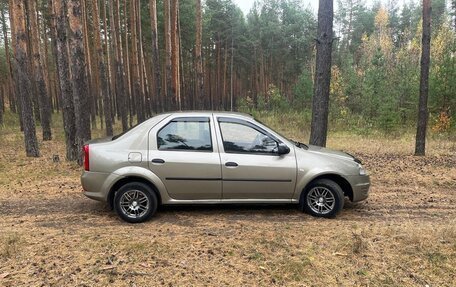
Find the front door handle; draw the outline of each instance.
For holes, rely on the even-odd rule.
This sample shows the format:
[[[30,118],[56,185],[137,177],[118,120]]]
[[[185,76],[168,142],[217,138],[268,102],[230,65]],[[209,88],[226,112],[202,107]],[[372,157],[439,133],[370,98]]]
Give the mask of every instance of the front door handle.
[[[157,159],[153,159],[152,162],[153,163],[162,164],[166,162],[162,159],[156,158]]]
[[[226,161],[225,166],[230,167],[236,167],[239,165],[235,162],[227,162]]]

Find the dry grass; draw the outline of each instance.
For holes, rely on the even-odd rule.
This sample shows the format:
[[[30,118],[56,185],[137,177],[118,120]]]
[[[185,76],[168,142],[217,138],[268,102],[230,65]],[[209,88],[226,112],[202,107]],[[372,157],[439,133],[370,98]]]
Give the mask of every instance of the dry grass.
[[[80,168],[64,161],[53,163],[52,156],[57,153],[63,160],[64,150],[61,135],[53,142],[41,142],[42,157],[35,159],[26,158],[23,151],[21,134],[12,128],[2,128],[0,134],[0,286],[253,286],[453,286],[456,281],[456,170],[455,143],[447,140],[433,140],[428,143],[428,157],[412,157],[413,137],[407,136],[392,140],[373,136],[367,138],[339,133],[330,134],[329,147],[346,150],[360,156],[371,172],[373,185],[370,198],[365,202],[358,204],[347,203],[341,215],[332,220],[316,219],[288,206],[256,207],[252,206],[210,207],[173,207],[161,208],[156,217],[144,224],[130,225],[122,222],[103,204],[87,199],[82,195],[79,183]],[[302,134],[298,129],[283,131],[288,134]]]

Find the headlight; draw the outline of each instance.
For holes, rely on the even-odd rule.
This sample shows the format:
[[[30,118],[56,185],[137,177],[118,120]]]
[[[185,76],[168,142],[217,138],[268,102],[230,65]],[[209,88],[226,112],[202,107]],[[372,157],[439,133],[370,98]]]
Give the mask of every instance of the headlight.
[[[360,164],[358,164],[359,171],[359,175],[365,176],[368,175],[367,170]]]

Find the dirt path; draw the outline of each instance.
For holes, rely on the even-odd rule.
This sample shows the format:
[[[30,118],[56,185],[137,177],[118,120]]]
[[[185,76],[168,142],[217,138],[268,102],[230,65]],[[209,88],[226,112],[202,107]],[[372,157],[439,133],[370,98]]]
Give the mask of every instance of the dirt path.
[[[248,206],[162,207],[155,218],[144,224],[130,225],[119,220],[107,205],[87,199],[80,192],[78,167],[65,163],[52,163],[50,153],[37,160],[11,156],[15,151],[12,145],[10,151],[2,154],[0,167],[8,165],[11,169],[3,169],[0,178],[0,286],[180,286],[184,285],[213,286],[401,286],[452,286],[456,279],[456,159],[449,151],[419,159],[399,153],[386,154],[362,150],[357,152],[371,173],[373,184],[370,197],[366,202],[355,204],[347,202],[343,212],[334,220],[316,219],[300,212],[293,206]]]

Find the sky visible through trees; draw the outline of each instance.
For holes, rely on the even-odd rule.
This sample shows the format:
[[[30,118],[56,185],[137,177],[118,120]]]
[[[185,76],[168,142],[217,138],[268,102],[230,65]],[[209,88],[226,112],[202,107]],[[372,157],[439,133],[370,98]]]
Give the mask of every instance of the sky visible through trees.
[[[310,125],[316,66],[317,1],[291,0],[258,0],[245,14],[233,0],[180,1],[176,0],[145,0],[137,1],[115,0],[61,0],[11,1],[1,0],[0,5],[0,93],[1,119],[4,112],[22,116],[23,93],[30,97],[31,109],[27,106],[24,111],[33,115],[20,117],[22,130],[33,134],[32,119],[41,127],[43,140],[52,139],[52,127],[49,122],[49,113],[61,112],[66,131],[68,158],[72,159],[78,153],[82,141],[91,138],[90,128],[102,126],[108,136],[113,134],[113,126],[120,122],[123,130],[160,112],[183,109],[237,110],[252,113],[264,111],[280,114],[297,113],[306,128]],[[329,102],[329,128],[343,128],[363,133],[378,130],[389,134],[415,130],[418,108],[421,44],[421,1],[385,1],[335,0],[334,5],[334,31]],[[456,0],[432,0],[429,82],[429,131],[439,134],[454,134],[456,99]],[[13,11],[22,16],[19,23],[14,22]],[[18,11],[13,3],[26,3]],[[66,13],[75,6],[78,15]]]
[[[365,2],[367,6],[371,6],[378,2],[380,2],[384,4],[384,5],[388,5],[389,3],[393,3],[400,7],[404,4],[408,2],[412,2],[417,3],[420,1],[416,0],[366,0]],[[245,16],[246,15],[250,12],[250,10],[253,6],[256,0],[233,0],[234,3],[241,9]],[[301,2],[303,7],[310,7],[314,12],[316,15],[318,8],[318,0],[302,0]],[[338,5],[337,1],[334,1],[334,8],[337,9]]]

